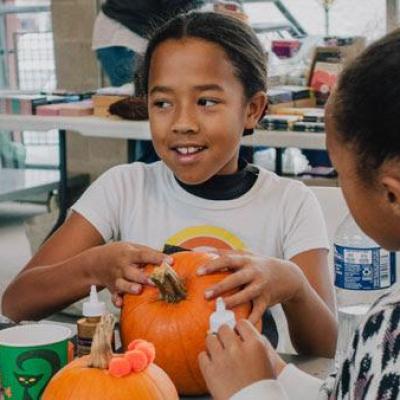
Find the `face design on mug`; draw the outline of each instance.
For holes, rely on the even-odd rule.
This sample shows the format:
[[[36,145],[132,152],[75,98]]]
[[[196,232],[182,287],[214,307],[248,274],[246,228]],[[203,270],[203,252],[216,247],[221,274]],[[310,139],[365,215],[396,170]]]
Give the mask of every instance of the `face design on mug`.
[[[32,400],[36,398],[40,398],[42,393],[43,392],[48,381],[61,367],[61,362],[59,356],[55,351],[47,349],[39,349],[35,350],[31,350],[21,353],[16,360],[16,366],[18,370],[14,370],[14,375],[17,382],[23,389],[23,400]],[[49,372],[46,374],[35,374],[35,370],[29,371],[29,360],[42,360],[49,365]]]
[[[18,382],[21,386],[25,388],[29,388],[35,385],[40,381],[43,376],[43,374],[36,375],[32,375],[26,374],[28,375],[23,374],[19,374],[15,372],[14,373],[14,374]]]

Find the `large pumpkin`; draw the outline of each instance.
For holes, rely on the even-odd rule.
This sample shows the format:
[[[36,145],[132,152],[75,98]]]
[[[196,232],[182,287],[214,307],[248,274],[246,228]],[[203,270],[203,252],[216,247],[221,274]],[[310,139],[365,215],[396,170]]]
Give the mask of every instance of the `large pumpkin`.
[[[95,337],[92,346],[91,354],[75,360],[62,369],[51,379],[42,396],[42,400],[125,400],[129,399],[152,400],[179,400],[176,389],[167,374],[150,360],[148,355],[140,354],[145,361],[140,365],[139,372],[132,371],[128,359],[129,352],[124,355],[112,355],[110,343],[100,344]],[[113,361],[120,365],[123,360],[125,370],[121,372],[121,364],[117,374],[110,368]],[[107,337],[110,342],[112,328],[107,333],[103,334],[103,338]],[[125,365],[129,365],[126,371]]]
[[[150,265],[145,268],[145,272],[151,276],[157,287],[146,286],[141,295],[125,295],[120,321],[122,341],[124,347],[133,340],[137,338],[142,338],[151,342],[155,345],[157,355],[155,361],[172,379],[180,394],[187,395],[198,395],[207,393],[207,388],[198,364],[198,356],[205,348],[205,339],[208,332],[210,315],[215,309],[215,301],[209,301],[204,298],[204,291],[227,276],[228,272],[221,272],[203,276],[196,275],[198,268],[211,260],[212,256],[206,253],[194,252],[181,252],[173,255],[174,260],[172,273],[167,273],[172,269],[165,265],[157,268]],[[251,304],[245,304],[234,309],[237,319],[248,317],[251,310]]]

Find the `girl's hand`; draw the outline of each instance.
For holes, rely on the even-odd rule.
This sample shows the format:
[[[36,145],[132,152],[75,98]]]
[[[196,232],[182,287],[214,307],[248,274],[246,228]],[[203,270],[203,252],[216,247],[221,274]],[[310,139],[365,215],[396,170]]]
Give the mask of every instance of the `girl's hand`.
[[[145,275],[142,269],[146,264],[151,264],[160,265],[164,260],[172,265],[173,259],[161,252],[146,246],[125,242],[115,242],[100,246],[93,249],[97,252],[97,259],[100,267],[97,270],[97,276],[100,285],[108,288],[112,295],[112,301],[116,307],[122,307],[122,295],[125,293],[140,294],[144,285],[149,285],[154,286],[153,282]]]
[[[206,351],[199,354],[199,365],[204,378],[214,400],[227,400],[238,391],[251,384],[264,379],[275,379],[276,375],[269,359],[269,353],[264,339],[249,321],[245,320],[240,320],[236,326],[237,333],[226,325],[222,326],[217,335],[209,335],[206,340]]]
[[[292,301],[301,296],[305,286],[306,279],[300,268],[292,262],[271,258],[258,257],[250,254],[239,254],[225,253],[218,258],[209,262],[198,270],[199,275],[209,274],[217,271],[230,270],[234,271],[233,273],[222,280],[205,291],[205,297],[208,299],[216,298],[225,292],[235,289],[240,289],[234,294],[223,298],[228,308],[252,301],[253,305],[249,320],[254,324],[260,320],[265,310],[269,307],[279,303],[284,303]]]

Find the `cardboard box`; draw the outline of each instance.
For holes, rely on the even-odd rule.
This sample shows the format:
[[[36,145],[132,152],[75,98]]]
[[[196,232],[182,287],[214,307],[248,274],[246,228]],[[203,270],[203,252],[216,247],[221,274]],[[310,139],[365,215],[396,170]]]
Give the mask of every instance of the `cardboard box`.
[[[60,114],[60,110],[62,105],[62,103],[58,104],[48,104],[36,107],[36,115],[45,116],[55,116]]]
[[[319,46],[315,48],[314,54],[307,80],[309,85],[314,89],[318,105],[324,105],[344,65],[354,59],[357,55],[361,53],[365,47],[366,42],[364,37],[354,37],[350,40],[344,41],[344,45],[330,46]],[[336,40],[340,43],[340,38]]]
[[[37,106],[41,105],[46,104],[46,96],[28,95],[19,95],[17,96],[11,96],[6,99],[6,112],[11,114],[22,115],[33,115]]]
[[[312,97],[303,99],[295,100],[294,103],[294,107],[303,108],[312,108],[316,107],[317,103],[315,96],[313,95]]]
[[[62,116],[80,116],[93,115],[93,104],[92,100],[83,100],[83,101],[72,103],[65,103],[60,105],[59,115]]]
[[[108,117],[112,114],[109,113],[109,109],[110,105],[127,97],[129,96],[126,96],[104,95],[96,95],[92,97],[94,108],[94,114],[95,116],[104,117]]]

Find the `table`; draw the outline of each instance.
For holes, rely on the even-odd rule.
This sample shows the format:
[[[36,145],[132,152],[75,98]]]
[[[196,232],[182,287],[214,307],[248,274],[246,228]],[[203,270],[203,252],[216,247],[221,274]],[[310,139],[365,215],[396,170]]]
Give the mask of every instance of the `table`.
[[[19,130],[28,130],[46,131],[52,129],[74,131],[78,132],[84,136],[122,139],[145,140],[151,140],[149,122],[147,121],[131,121],[111,118],[93,117],[95,116],[81,117],[45,116],[17,115],[0,115],[0,129]],[[243,137],[242,144],[246,146],[266,146],[282,148],[289,147],[296,147],[310,149],[325,150],[325,133],[319,133],[296,132],[284,131],[270,131],[257,129],[254,135]]]
[[[332,359],[318,358],[312,358],[296,356],[286,356],[285,358],[289,357],[293,358],[291,362],[297,366],[300,369],[308,373],[321,379],[325,379],[329,373],[333,370],[334,361]],[[179,399],[184,400],[212,400],[211,396],[198,396],[184,397],[184,396]],[[3,397],[0,393],[0,400],[3,400]]]
[[[0,169],[0,201],[11,201],[19,199],[24,196],[39,194],[44,192],[48,192],[57,188],[60,180],[60,172],[56,170],[22,169],[4,169]]]
[[[319,357],[303,356],[297,355],[281,354],[282,358],[288,363],[291,363],[295,365],[301,370],[322,380],[326,379],[329,374],[334,371],[334,359]],[[76,322],[75,324],[76,317],[74,317],[58,313],[53,315],[47,322],[53,322],[60,323],[70,328],[75,335],[76,333]],[[212,400],[209,396],[193,396],[191,397],[181,397],[181,400]]]
[[[66,131],[79,132],[82,136],[131,140],[151,140],[149,121],[133,121],[110,118],[105,118],[92,116],[82,117],[50,116],[22,115],[11,115],[1,114],[0,119],[0,130],[26,130],[47,131],[53,129],[57,129],[59,133],[59,140],[60,178],[58,187],[60,208],[58,220],[50,233],[55,231],[64,221],[67,214],[67,195],[68,187],[66,135]],[[325,149],[325,133],[313,133],[281,131],[270,131],[257,129],[253,135],[244,137],[241,142],[245,146],[268,146],[277,148],[277,164],[276,169],[278,173],[282,170],[281,157],[283,147],[297,147],[309,149]]]
[[[305,356],[284,354],[281,355],[285,362],[294,364],[301,370],[322,380],[326,379],[329,374],[334,371],[334,360],[329,358]],[[58,313],[53,315],[51,318],[51,322],[60,323],[69,327],[75,335],[76,333],[76,323],[73,323],[77,318]],[[181,397],[181,400],[211,400],[211,397],[207,396],[194,396],[190,397]]]
[[[301,370],[318,378],[324,380],[334,369],[334,360],[326,358],[318,357],[305,356],[281,354],[282,358],[288,363],[291,363],[295,365]],[[39,322],[40,323],[57,323],[70,328],[73,334],[75,335],[77,331],[76,323],[77,317],[66,315],[62,313],[56,313],[47,319]],[[182,396],[180,400],[211,400],[211,396],[196,396],[186,397]],[[0,400],[2,400],[2,397],[0,393]]]

